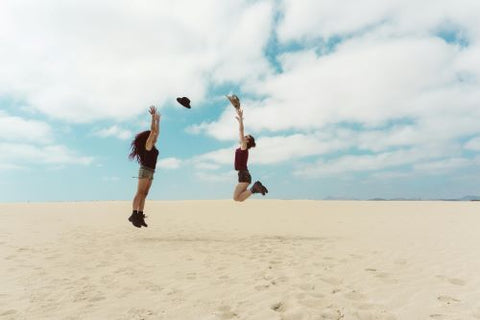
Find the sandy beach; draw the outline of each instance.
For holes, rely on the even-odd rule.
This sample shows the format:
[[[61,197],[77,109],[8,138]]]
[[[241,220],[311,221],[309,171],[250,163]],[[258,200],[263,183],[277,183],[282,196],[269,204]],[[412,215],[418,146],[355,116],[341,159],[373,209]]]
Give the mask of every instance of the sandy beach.
[[[0,319],[199,319],[204,320],[227,319],[283,319],[288,320],[319,319],[480,319],[480,202],[407,202],[250,200],[244,203],[237,203],[230,200],[212,201],[147,201],[146,209],[148,228],[136,229],[127,221],[130,211],[130,202],[0,203]]]

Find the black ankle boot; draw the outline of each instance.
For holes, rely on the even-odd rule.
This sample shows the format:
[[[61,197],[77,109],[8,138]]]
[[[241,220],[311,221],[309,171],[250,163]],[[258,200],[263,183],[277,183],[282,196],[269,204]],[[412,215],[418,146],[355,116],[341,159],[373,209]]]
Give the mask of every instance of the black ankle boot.
[[[138,217],[140,225],[145,227],[149,227],[148,226],[145,221],[144,219],[147,217],[143,214],[143,211],[139,211],[138,213]]]
[[[132,214],[131,215],[128,219],[135,227],[140,228],[141,226],[141,221],[139,219],[139,212],[138,214],[137,210],[133,210]]]
[[[260,181],[256,181],[250,189],[250,190],[253,194],[258,193],[262,193],[262,183],[261,185]]]

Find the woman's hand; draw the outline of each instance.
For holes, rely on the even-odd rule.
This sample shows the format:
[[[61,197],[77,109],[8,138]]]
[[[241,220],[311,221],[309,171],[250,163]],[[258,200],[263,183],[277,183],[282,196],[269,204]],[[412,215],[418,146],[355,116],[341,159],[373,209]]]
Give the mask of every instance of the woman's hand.
[[[157,110],[154,105],[151,105],[149,109],[149,112],[152,116],[153,117],[157,114]]]
[[[239,122],[243,120],[243,109],[239,108],[240,109],[236,109],[237,114],[236,118]]]
[[[156,112],[154,116],[156,121],[159,122],[161,117],[161,114],[158,112]]]

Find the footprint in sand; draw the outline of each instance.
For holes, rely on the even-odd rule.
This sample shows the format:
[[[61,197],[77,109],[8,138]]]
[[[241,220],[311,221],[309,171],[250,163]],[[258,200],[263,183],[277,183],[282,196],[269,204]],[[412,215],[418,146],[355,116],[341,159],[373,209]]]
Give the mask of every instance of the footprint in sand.
[[[460,302],[461,301],[457,299],[449,296],[441,296],[437,297],[438,300],[446,305],[448,305],[455,304]]]
[[[255,286],[255,290],[260,291],[267,290],[271,285],[271,283],[270,282],[266,282]]]
[[[466,283],[464,280],[455,278],[449,278],[448,280],[451,284],[459,286],[463,286],[467,284]]]
[[[131,308],[127,313],[126,317],[124,318],[125,320],[136,319],[140,319],[144,320],[149,319],[156,319],[156,313],[152,312],[154,311],[144,309],[136,308]]]
[[[355,315],[355,319],[373,319],[392,320],[396,320],[396,317],[388,313],[387,311],[383,310],[379,310],[375,311],[359,311],[354,314]]]
[[[466,285],[466,281],[463,280],[458,278],[449,278],[443,275],[437,275],[436,277],[442,280],[447,281],[453,285],[462,286]]]
[[[286,310],[286,306],[283,302],[280,302],[273,304],[271,307],[272,310],[278,312],[284,312]]]
[[[9,309],[11,310],[8,310],[0,314],[0,316],[11,316],[17,313],[17,311],[13,309]]]
[[[332,308],[332,306],[331,306],[326,309],[322,310],[320,314],[313,318],[311,319],[314,320],[344,320],[344,315],[342,311],[337,308]]]
[[[473,313],[473,317],[476,319],[480,319],[480,309],[477,309],[477,311]]]
[[[370,310],[374,308],[375,306],[375,305],[367,303],[363,303],[365,304],[360,304],[358,307],[359,310]]]
[[[381,273],[376,273],[375,276],[376,277],[387,283],[396,283],[399,282],[395,279],[391,278],[391,274],[384,272],[379,272]]]
[[[329,284],[336,286],[342,284],[343,280],[338,278],[331,277],[327,278],[321,278],[319,279]]]
[[[299,303],[303,306],[311,308],[317,308],[321,305],[324,300],[323,296],[322,298],[318,298],[316,299],[312,298],[308,298],[298,299]]]
[[[218,311],[216,314],[221,318],[219,319],[225,320],[234,318],[238,316],[235,312],[232,311],[230,306],[225,305],[218,307]]]
[[[197,276],[198,275],[194,272],[192,273],[187,273],[186,279],[189,280],[196,280]]]
[[[284,320],[297,320],[310,319],[310,314],[303,308],[297,308],[294,310],[290,310],[282,314],[281,319]]]
[[[271,284],[278,285],[285,284],[289,282],[289,278],[285,276],[280,276],[272,280],[273,283]]]
[[[398,259],[394,261],[395,264],[400,265],[405,265],[407,264],[407,260],[403,259]]]
[[[365,295],[364,295],[359,292],[355,290],[353,290],[345,294],[345,296],[347,299],[354,300],[361,300],[365,299]]]
[[[304,291],[311,291],[315,289],[315,285],[311,283],[303,283],[298,285],[298,288]]]
[[[96,295],[98,296],[93,297],[88,300],[90,302],[96,302],[101,301],[106,299],[107,298],[101,295]]]
[[[160,286],[153,283],[149,283],[151,282],[147,283],[146,288],[147,289],[150,291],[155,292],[155,293],[159,292],[163,290],[163,287]]]

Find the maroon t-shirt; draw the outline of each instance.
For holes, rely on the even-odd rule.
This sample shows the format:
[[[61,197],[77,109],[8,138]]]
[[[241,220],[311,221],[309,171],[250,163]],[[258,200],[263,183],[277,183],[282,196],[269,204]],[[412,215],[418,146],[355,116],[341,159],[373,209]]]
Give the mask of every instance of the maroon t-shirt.
[[[249,154],[248,149],[244,150],[241,150],[241,148],[237,148],[235,152],[235,163],[234,161],[235,170],[239,171],[242,170],[248,170],[247,166],[248,156]]]

